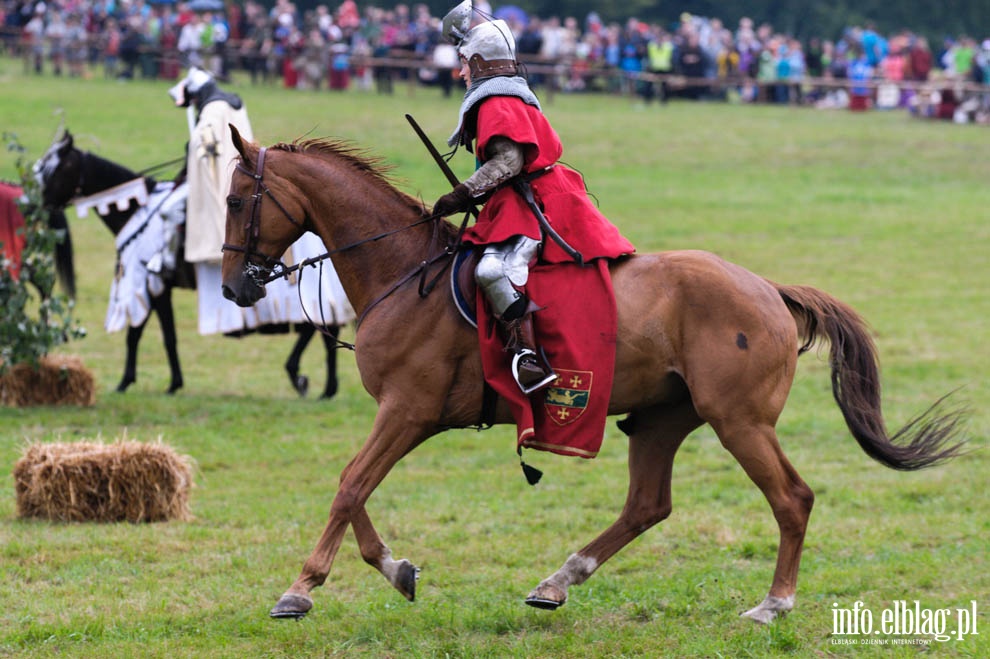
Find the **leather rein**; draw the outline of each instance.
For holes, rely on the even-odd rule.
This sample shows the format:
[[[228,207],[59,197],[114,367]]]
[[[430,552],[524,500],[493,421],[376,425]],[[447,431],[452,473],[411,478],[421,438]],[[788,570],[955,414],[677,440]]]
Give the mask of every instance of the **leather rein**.
[[[377,234],[302,261],[292,266],[285,265],[281,259],[264,254],[257,249],[260,233],[260,206],[265,195],[271,199],[290,223],[304,231],[304,223],[294,218],[272,193],[263,180],[263,172],[267,147],[260,147],[255,172],[250,171],[239,161],[235,168],[255,180],[251,212],[245,228],[245,242],[243,246],[224,243],[221,251],[231,251],[245,254],[245,273],[262,286],[299,270],[301,276],[303,268],[322,262],[332,256],[430,222],[434,223],[434,238],[439,230],[440,217],[434,214],[402,227]],[[422,261],[408,274],[402,277],[365,307],[354,325],[357,329],[371,310],[404,285],[418,276],[420,280],[418,294],[424,299],[435,287],[443,273],[451,264],[460,244],[467,222],[468,214],[464,220],[454,240],[449,243],[440,254]],[[312,320],[303,304],[303,311],[308,321],[326,334],[332,336],[321,327],[327,323],[318,324]],[[427,279],[431,266],[442,261],[446,261],[432,278]],[[356,346],[333,337],[340,347],[354,350]],[[260,263],[252,260],[260,258]]]

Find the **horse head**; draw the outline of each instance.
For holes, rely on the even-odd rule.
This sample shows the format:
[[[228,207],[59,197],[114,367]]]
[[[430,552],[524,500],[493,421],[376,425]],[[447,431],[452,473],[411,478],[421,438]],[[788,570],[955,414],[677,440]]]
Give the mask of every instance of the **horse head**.
[[[277,176],[270,171],[265,176],[266,149],[245,141],[234,126],[230,125],[232,141],[240,157],[233,174],[226,203],[227,207],[224,250],[222,261],[222,288],[224,296],[242,306],[250,306],[266,295],[265,285],[274,268],[281,263],[280,258],[287,248],[304,233],[308,213],[300,195],[284,176]]]
[[[34,163],[33,170],[35,178],[41,188],[45,205],[50,208],[61,208],[67,205],[72,198],[78,195],[81,183],[83,153],[75,148],[72,134],[65,128],[63,135],[56,138],[46,152]]]

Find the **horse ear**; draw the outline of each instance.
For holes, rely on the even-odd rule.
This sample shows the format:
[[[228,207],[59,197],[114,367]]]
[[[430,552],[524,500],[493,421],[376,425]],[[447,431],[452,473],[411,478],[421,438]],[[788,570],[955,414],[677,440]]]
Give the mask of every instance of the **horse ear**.
[[[242,160],[247,160],[245,152],[245,147],[244,142],[237,128],[232,124],[228,124],[231,131],[232,143],[240,155]]]
[[[73,137],[69,130],[65,129],[64,131],[62,151],[65,152],[72,149],[74,145]]]

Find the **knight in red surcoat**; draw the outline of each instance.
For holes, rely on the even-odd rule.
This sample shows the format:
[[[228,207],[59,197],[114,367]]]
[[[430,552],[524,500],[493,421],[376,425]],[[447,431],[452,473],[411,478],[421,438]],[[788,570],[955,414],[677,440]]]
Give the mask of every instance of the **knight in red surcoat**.
[[[530,267],[537,259],[543,263],[585,262],[631,254],[636,249],[590,200],[581,174],[559,163],[563,148],[559,137],[542,112],[540,103],[519,70],[512,33],[504,20],[484,20],[477,25],[471,0],[465,0],[443,18],[443,35],[457,47],[467,88],[460,110],[458,124],[447,145],[463,146],[476,154],[478,168],[469,178],[438,199],[433,208],[436,214],[451,215],[484,203],[476,223],[466,231],[464,242],[484,248],[474,274],[501,328],[507,351],[513,352],[513,376],[526,395],[547,387],[557,377],[536,346],[531,315],[538,310],[524,293]]]

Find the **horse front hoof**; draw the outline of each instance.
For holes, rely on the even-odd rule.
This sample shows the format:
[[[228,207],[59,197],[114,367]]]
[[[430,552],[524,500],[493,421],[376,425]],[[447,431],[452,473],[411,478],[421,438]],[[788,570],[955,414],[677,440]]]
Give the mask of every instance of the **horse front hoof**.
[[[290,376],[290,381],[293,387],[300,397],[304,398],[308,395],[309,383],[309,378],[305,375]]]
[[[116,392],[123,393],[127,390],[129,386],[135,382],[135,378],[128,378],[124,377],[119,383],[116,388]]]
[[[395,586],[404,597],[410,602],[415,601],[416,584],[419,577],[420,569],[404,558],[398,565],[398,570],[395,579]]]
[[[545,610],[555,610],[564,604],[567,598],[566,593],[551,584],[541,584],[529,594],[525,600],[526,605]]]
[[[167,394],[171,395],[175,394],[178,390],[182,388],[184,384],[180,379],[179,381],[173,382],[170,386],[166,392]]]
[[[311,610],[313,603],[311,598],[307,596],[289,593],[285,593],[270,611],[270,617],[277,619],[301,619]]]

